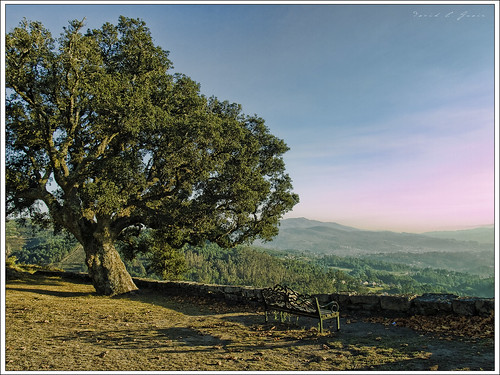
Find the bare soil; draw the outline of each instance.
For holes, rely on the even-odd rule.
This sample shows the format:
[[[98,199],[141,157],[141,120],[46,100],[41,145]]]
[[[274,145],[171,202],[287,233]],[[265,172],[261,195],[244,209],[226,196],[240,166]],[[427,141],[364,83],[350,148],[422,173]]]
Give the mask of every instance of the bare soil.
[[[191,297],[172,297],[145,290],[114,298],[98,296],[91,285],[52,277],[29,275],[6,283],[6,369],[10,371],[182,371],[336,371],[340,370],[361,371],[495,370],[494,317],[468,319],[463,317],[425,317],[397,318],[358,316],[352,313],[343,313],[341,320],[341,331],[329,330],[329,322],[325,324],[325,333],[319,333],[314,319],[290,317],[287,323],[272,322],[265,324],[263,311],[245,306],[230,306],[222,302]]]

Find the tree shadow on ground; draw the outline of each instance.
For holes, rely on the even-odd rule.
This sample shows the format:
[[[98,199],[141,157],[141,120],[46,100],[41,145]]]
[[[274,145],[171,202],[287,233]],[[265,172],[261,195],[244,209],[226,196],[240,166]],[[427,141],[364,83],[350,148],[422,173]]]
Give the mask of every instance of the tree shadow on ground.
[[[218,313],[224,313],[230,311],[244,311],[246,306],[242,305],[235,307],[228,306],[224,301],[214,298],[209,298],[190,296],[180,296],[168,294],[164,294],[154,290],[148,289],[139,289],[134,291],[112,297],[115,299],[123,299],[150,304],[163,307],[190,316],[198,316],[215,315]]]
[[[34,274],[27,272],[22,272],[19,278],[9,279],[6,280],[6,285],[9,285],[9,283],[23,284],[32,285],[49,285],[58,286],[64,284],[66,280],[64,280],[59,277],[47,277]]]
[[[64,298],[65,297],[82,297],[87,296],[96,295],[96,293],[82,292],[74,292],[58,291],[42,289],[26,288],[18,288],[6,286],[7,291],[8,290],[14,290],[24,292],[34,293],[53,296],[58,297]]]
[[[72,341],[82,341],[104,349],[112,349],[135,350],[176,348],[171,352],[191,352],[195,348],[198,348],[193,351],[210,351],[217,346],[221,347],[227,345],[230,341],[221,339],[217,337],[204,333],[194,328],[184,327],[171,327],[163,329],[131,329],[101,330],[83,329],[68,335],[61,335],[52,337],[55,339],[67,342]]]

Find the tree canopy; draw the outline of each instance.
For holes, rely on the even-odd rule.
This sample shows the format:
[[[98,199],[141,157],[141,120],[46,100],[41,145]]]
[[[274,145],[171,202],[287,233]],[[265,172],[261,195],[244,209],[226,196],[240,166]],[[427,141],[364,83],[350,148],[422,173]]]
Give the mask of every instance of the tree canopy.
[[[89,271],[98,292],[111,295],[135,289],[113,245],[118,241],[131,244],[146,229],[153,232],[155,240],[168,252],[185,244],[196,245],[208,240],[226,248],[258,238],[268,240],[277,234],[279,219],[299,201],[294,192],[282,156],[288,149],[284,141],[272,135],[262,118],[243,114],[241,105],[202,95],[198,84],[186,75],[169,73],[172,65],[167,52],[155,44],[149,30],[142,20],[120,17],[116,25],[106,23],[101,28],[82,32],[84,21],[71,21],[57,40],[40,22],[24,21],[6,36],[6,84],[8,96],[6,104],[6,214],[28,213],[37,220],[47,220],[73,234],[85,249]]]

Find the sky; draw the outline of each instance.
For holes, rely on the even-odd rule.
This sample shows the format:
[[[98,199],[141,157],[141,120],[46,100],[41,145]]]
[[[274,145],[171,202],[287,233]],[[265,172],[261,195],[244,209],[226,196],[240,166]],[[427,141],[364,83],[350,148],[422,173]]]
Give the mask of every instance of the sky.
[[[283,157],[300,202],[285,218],[300,217],[338,223],[364,229],[413,232],[460,229],[491,224],[495,221],[495,126],[495,72],[494,67],[495,3],[454,5],[392,2],[365,4],[331,2],[319,4],[262,3],[204,4],[157,2],[132,4],[114,3],[5,3],[5,32],[11,31],[24,18],[40,21],[57,37],[70,20],[85,18],[87,28],[97,28],[106,22],[116,23],[120,15],[145,20],[157,45],[169,51],[175,72],[184,73],[199,83],[203,94],[242,104],[244,113],[263,117],[272,134],[284,139],[290,149]]]

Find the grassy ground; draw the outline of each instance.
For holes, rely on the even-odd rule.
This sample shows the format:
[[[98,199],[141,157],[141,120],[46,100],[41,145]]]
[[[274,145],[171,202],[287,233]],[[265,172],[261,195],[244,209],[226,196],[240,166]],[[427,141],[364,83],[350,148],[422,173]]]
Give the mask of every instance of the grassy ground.
[[[135,294],[113,298],[97,296],[92,286],[85,283],[69,282],[56,277],[30,275],[17,280],[8,281],[6,287],[6,369],[10,371],[32,371],[49,370],[72,371],[163,371],[201,371],[258,370],[297,371],[376,370],[380,371],[473,370],[494,370],[494,345],[492,337],[457,337],[418,332],[408,328],[347,317],[341,319],[342,331],[319,333],[313,320],[300,318],[298,324],[264,323],[263,313],[244,306],[228,306],[223,303],[186,297],[163,296],[143,289]]]

